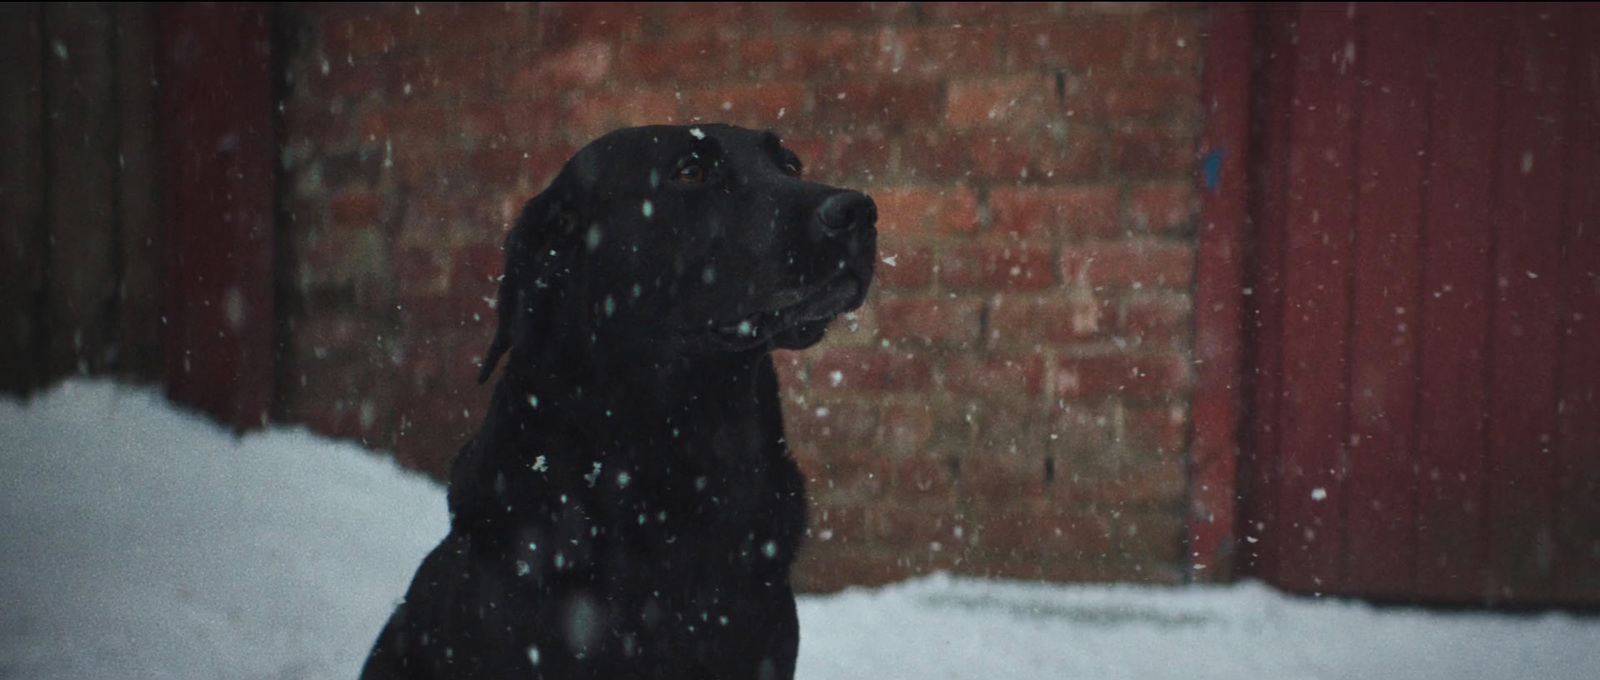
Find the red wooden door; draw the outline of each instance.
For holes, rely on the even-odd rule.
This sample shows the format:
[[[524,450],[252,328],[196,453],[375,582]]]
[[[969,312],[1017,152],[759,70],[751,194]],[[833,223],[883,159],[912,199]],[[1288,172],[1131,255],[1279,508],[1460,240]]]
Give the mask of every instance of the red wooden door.
[[[1255,256],[1246,299],[1250,301],[1252,388],[1243,447],[1240,563],[1245,573],[1290,589],[1404,600],[1591,605],[1600,603],[1600,30],[1600,7],[1585,5],[1339,5],[1286,6],[1259,11],[1252,206]]]

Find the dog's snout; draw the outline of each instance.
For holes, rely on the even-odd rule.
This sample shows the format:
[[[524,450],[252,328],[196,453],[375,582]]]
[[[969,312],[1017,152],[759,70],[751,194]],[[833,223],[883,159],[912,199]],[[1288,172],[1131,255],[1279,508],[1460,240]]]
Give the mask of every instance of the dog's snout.
[[[843,236],[873,226],[877,218],[876,206],[872,199],[864,194],[852,191],[844,191],[829,196],[818,208],[816,214],[816,223],[820,230],[819,236]]]

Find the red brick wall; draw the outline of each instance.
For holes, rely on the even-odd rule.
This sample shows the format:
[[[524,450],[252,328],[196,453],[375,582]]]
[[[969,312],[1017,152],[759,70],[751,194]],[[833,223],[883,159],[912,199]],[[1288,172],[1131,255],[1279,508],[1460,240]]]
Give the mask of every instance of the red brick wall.
[[[936,569],[1001,577],[1172,582],[1182,579],[1192,358],[1195,145],[1200,129],[1200,55],[1207,18],[1204,8],[1090,3],[1023,5],[889,3],[701,6],[670,5],[290,6],[285,126],[286,210],[282,282],[287,340],[280,378],[279,416],[392,451],[405,464],[439,474],[481,415],[489,390],[473,385],[476,363],[489,339],[500,242],[515,212],[582,143],[617,126],[715,120],[776,129],[803,156],[812,178],[867,190],[880,205],[881,273],[868,306],[818,349],[780,355],[791,443],[812,484],[813,531],[798,581],[807,590],[882,582]]]

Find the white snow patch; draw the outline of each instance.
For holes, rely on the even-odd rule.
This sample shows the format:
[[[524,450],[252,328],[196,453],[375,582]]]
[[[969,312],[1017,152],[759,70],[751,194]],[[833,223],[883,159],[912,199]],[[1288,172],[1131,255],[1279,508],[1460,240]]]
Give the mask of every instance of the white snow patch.
[[[0,400],[0,676],[12,680],[52,678],[354,678],[371,643],[422,559],[447,530],[443,488],[355,445],[322,439],[301,428],[275,428],[236,439],[223,428],[170,406],[152,389],[73,379],[27,402]],[[1166,678],[1178,679],[1385,678],[1476,680],[1519,678],[1589,680],[1600,667],[1600,619],[1558,614],[1517,615],[1375,607],[1350,601],[1288,597],[1258,583],[1203,587],[1071,586],[987,581],[938,575],[884,588],[799,598],[803,634],[798,676],[803,680]],[[539,650],[528,649],[529,664],[539,663]],[[832,538],[824,526],[812,540]]]

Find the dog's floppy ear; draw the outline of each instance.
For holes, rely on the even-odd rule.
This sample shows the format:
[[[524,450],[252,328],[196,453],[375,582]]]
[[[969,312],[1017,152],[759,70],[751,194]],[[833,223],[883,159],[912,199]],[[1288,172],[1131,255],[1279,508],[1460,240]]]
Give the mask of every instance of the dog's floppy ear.
[[[501,357],[518,341],[517,330],[521,317],[533,313],[540,290],[550,287],[567,262],[566,254],[576,223],[569,211],[571,196],[564,183],[559,180],[526,203],[516,223],[507,235],[504,247],[505,266],[498,290],[496,309],[498,319],[497,330],[483,361],[478,378],[479,385],[487,381]]]

